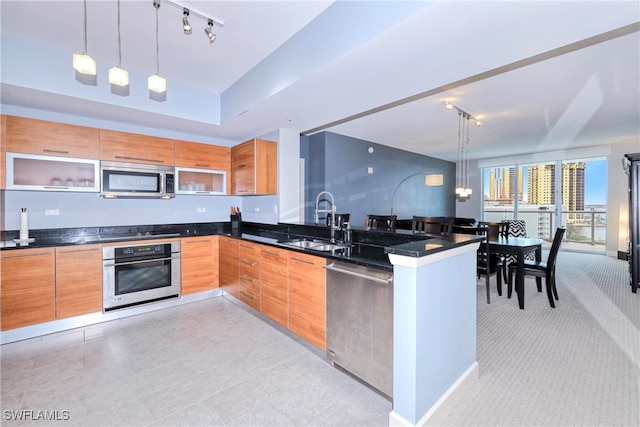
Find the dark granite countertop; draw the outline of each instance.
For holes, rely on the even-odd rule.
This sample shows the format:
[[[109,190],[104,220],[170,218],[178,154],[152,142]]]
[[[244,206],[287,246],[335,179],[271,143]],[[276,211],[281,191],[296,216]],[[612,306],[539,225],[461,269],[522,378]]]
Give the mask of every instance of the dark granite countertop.
[[[276,225],[244,222],[240,231],[231,228],[230,222],[127,226],[70,228],[64,229],[30,230],[30,237],[35,240],[27,245],[16,244],[12,241],[20,236],[18,231],[6,231],[2,233],[2,250],[19,250],[23,248],[38,248],[87,244],[124,243],[131,241],[164,239],[212,235],[227,235],[287,249],[386,270],[393,270],[387,254],[394,254],[411,257],[420,257],[478,241],[482,237],[456,234],[448,237],[417,235],[408,230],[398,230],[394,232],[373,231],[360,228],[353,228],[353,242],[350,246],[328,251],[319,251],[294,247],[286,244],[289,240],[303,238],[330,240],[330,231],[328,227],[311,223],[280,223]],[[341,232],[336,231],[336,238],[342,238]]]

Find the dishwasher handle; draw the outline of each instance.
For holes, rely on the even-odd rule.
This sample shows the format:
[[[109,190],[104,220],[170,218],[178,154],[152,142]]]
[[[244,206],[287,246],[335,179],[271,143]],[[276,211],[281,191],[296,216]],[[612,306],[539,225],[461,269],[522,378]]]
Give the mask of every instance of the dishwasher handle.
[[[328,270],[345,274],[373,281],[380,283],[386,284],[388,285],[392,283],[393,279],[392,277],[388,279],[383,279],[376,277],[371,276],[353,271],[344,269],[338,268],[333,265],[325,265],[324,268]]]

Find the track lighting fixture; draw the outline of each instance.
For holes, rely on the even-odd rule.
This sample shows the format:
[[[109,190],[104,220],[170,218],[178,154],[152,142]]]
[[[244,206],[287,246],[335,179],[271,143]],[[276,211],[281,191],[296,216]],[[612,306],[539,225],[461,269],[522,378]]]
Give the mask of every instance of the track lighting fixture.
[[[214,24],[213,20],[209,19],[207,28],[204,30],[208,37],[211,44],[215,42],[217,36],[212,31],[213,26]]]
[[[78,72],[82,74],[91,75],[96,75],[96,63],[94,59],[87,54],[87,17],[86,0],[84,0],[84,9],[83,30],[84,49],[82,54],[73,54],[73,68]]]
[[[118,38],[118,65],[114,67],[109,70],[109,82],[114,85],[122,87],[128,86],[129,82],[129,73],[121,68],[121,52],[120,11],[120,0],[117,0],[117,9],[118,11],[117,16]]]
[[[156,15],[156,74],[152,75],[148,78],[148,90],[158,93],[164,93],[166,90],[166,80],[159,75],[159,49],[158,26],[158,10],[160,6],[160,0],[154,0],[153,5],[155,9]]]
[[[445,107],[448,111],[449,110],[453,109],[454,106],[447,100],[444,101]]]
[[[189,9],[185,8],[183,8],[183,16],[182,20],[183,24],[183,30],[185,35],[191,35],[192,33],[192,28],[188,20],[189,13]]]

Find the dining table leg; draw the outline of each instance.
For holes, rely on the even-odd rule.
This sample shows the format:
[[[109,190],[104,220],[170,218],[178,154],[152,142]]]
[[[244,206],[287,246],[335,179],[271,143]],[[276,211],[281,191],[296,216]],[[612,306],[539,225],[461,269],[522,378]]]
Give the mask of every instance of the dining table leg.
[[[523,248],[518,248],[516,255],[516,263],[517,267],[516,278],[516,282],[515,287],[518,300],[519,308],[524,310],[524,260],[525,256]]]

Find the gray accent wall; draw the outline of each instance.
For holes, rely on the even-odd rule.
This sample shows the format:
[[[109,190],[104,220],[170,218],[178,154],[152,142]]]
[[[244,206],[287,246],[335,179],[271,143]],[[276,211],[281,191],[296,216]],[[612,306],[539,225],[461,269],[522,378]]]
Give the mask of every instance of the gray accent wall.
[[[338,213],[349,213],[351,226],[360,227],[365,225],[366,214],[390,215],[393,191],[398,187],[393,206],[393,213],[398,215],[398,219],[411,219],[412,215],[429,216],[455,216],[455,163],[413,153],[362,140],[328,132],[323,132],[315,135],[301,137],[301,147],[300,154],[305,160],[306,165],[305,178],[305,217],[307,222],[313,221],[315,200],[320,191],[330,191],[334,197]],[[414,176],[402,182],[406,178],[419,172],[427,172],[444,174],[444,186],[434,187],[426,187],[422,175]],[[329,204],[323,201],[321,208],[328,208]]]

